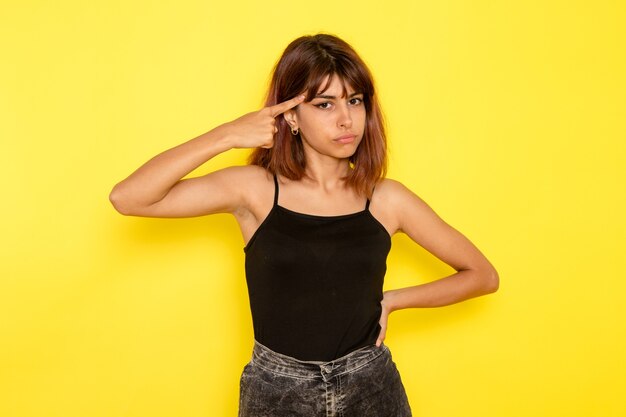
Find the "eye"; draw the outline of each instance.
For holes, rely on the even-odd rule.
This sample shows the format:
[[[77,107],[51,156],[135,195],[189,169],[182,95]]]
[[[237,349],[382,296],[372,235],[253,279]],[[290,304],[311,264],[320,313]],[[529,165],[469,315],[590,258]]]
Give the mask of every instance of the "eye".
[[[362,103],[363,103],[363,98],[355,97],[350,100],[350,103],[354,105],[358,105]]]
[[[328,102],[323,102],[315,105],[317,107],[321,109],[328,109],[330,104],[332,103]]]

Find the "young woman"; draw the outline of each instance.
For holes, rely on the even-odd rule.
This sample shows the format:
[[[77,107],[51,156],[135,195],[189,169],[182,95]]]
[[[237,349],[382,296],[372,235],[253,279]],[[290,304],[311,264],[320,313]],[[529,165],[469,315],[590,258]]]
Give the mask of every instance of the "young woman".
[[[265,108],[216,127],[204,134],[155,156],[112,189],[110,199],[116,209],[124,215],[156,217],[185,217],[227,212],[235,215],[245,242],[246,274],[255,338],[252,358],[242,371],[239,416],[411,416],[411,412],[401,379],[384,341],[389,313],[402,308],[443,306],[496,291],[500,280],[493,266],[467,238],[443,221],[425,202],[398,182],[386,178],[386,139],[381,113],[370,72],[354,50],[343,40],[328,34],[300,37],[289,44],[275,67]],[[402,232],[458,272],[431,283],[382,292],[383,282],[392,234]],[[253,148],[249,165],[225,168],[200,177],[181,179],[212,157],[233,148]]]

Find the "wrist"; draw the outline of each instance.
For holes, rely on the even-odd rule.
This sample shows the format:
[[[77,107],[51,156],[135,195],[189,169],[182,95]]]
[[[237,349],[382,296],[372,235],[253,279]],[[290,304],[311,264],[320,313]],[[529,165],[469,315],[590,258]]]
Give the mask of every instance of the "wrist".
[[[394,302],[394,296],[395,292],[392,290],[388,291],[383,292],[383,298],[381,302],[381,305],[384,310],[389,314],[397,309],[397,308]]]
[[[235,141],[235,139],[230,130],[228,124],[223,124],[213,129],[209,133],[213,136],[211,141],[213,145],[217,147],[219,153],[232,149],[237,147]]]

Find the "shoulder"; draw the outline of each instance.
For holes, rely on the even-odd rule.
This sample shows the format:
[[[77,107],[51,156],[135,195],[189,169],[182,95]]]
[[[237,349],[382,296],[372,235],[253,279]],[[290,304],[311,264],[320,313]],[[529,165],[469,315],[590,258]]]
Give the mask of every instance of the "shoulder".
[[[231,166],[218,170],[206,175],[205,177],[210,177],[217,178],[228,183],[232,186],[237,187],[237,190],[246,191],[265,184],[273,182],[272,175],[264,168],[254,165],[242,165],[240,166]]]
[[[264,168],[256,165],[243,165],[241,166],[232,166],[219,171],[224,177],[224,181],[228,183],[227,189],[234,194],[238,195],[239,204],[234,213],[237,217],[245,218],[251,214],[256,218],[263,217],[272,205],[275,188],[273,175]]]
[[[399,181],[388,178],[384,178],[377,183],[373,194],[372,201],[379,200],[389,204],[400,203],[404,201],[417,198],[417,199],[421,200],[415,193]]]
[[[399,181],[390,178],[386,178],[379,181],[376,186],[371,201],[372,211],[389,225],[388,229],[394,232],[403,230],[410,219],[423,218],[423,219],[431,217],[434,213],[427,203],[409,188]]]
[[[269,178],[271,179],[271,174],[265,169],[259,166],[255,165],[236,165],[223,168],[219,171],[226,175],[238,178],[252,179]]]
[[[247,209],[256,204],[254,200],[258,197],[262,198],[269,193],[273,193],[274,188],[272,175],[264,168],[254,165],[238,165],[224,168],[211,172],[203,176],[190,179],[199,184],[204,184],[206,190],[213,192],[221,193],[222,198],[231,200],[231,204],[235,210]]]

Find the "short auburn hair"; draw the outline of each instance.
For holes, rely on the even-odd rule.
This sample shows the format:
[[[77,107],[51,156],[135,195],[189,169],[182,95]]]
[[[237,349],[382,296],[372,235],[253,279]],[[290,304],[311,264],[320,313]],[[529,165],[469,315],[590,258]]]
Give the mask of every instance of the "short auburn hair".
[[[318,92],[323,92],[328,88],[334,75],[338,76],[343,85],[343,94],[346,95],[346,82],[356,92],[363,94],[366,111],[366,122],[363,138],[355,152],[349,159],[352,168],[349,175],[345,178],[347,184],[355,189],[359,194],[371,197],[375,184],[386,175],[387,161],[387,146],[383,115],[377,99],[372,75],[366,65],[350,45],[334,35],[320,33],[315,35],[299,37],[289,44],[274,67],[271,82],[264,106],[272,106],[304,93],[306,102],[312,101]],[[263,167],[271,173],[283,176],[292,180],[299,180],[305,175],[306,161],[300,135],[293,136],[289,126],[284,117],[277,117],[276,122],[277,131],[272,148],[256,148],[249,157],[249,163]]]

